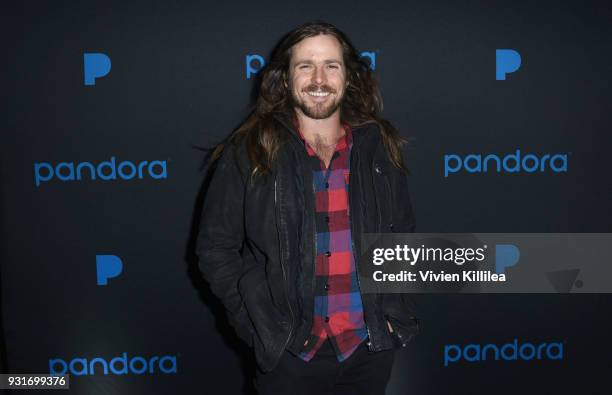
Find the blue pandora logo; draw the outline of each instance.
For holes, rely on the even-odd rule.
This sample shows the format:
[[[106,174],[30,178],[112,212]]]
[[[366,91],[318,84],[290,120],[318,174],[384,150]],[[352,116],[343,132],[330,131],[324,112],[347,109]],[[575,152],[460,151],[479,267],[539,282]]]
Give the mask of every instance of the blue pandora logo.
[[[457,154],[444,154],[444,173],[446,179],[451,174],[455,174],[464,170],[469,173],[486,173],[490,172],[505,173],[519,173],[523,172],[530,173],[550,171],[556,173],[563,173],[567,172],[568,166],[568,155],[559,153],[555,154],[547,154],[540,156],[533,154],[522,154],[519,148],[512,154],[508,154],[502,157],[495,154],[470,154],[464,157]]]
[[[106,181],[119,179],[130,180],[135,178],[142,179],[148,177],[155,179],[167,179],[167,166],[166,161],[155,160],[150,162],[146,161],[142,161],[137,164],[130,161],[117,162],[114,156],[108,161],[103,161],[96,165],[89,162],[82,162],[78,163],[70,162],[60,162],[56,166],[46,162],[34,163],[35,186],[39,187],[41,183],[51,181],[55,178],[61,182],[78,181],[87,178],[93,181],[98,179]]]
[[[112,278],[118,277],[121,273],[123,269],[123,263],[121,259],[117,256],[113,255],[96,255],[96,264],[97,286],[105,286],[108,284],[108,280]]]
[[[147,358],[140,356],[128,356],[125,351],[120,356],[113,358],[109,361],[101,357],[95,357],[90,359],[84,358],[75,358],[69,361],[59,358],[55,358],[49,359],[49,374],[54,375],[63,375],[67,373],[78,376],[94,375],[98,373],[118,375],[137,374],[135,375],[162,373],[167,374],[177,374],[177,365],[176,356],[154,356]]]
[[[504,344],[500,346],[493,344],[469,344],[463,347],[453,344],[448,344],[444,346],[444,366],[447,367],[452,363],[457,363],[461,361],[472,362],[480,362],[492,360],[514,361],[521,360],[525,361],[546,359],[551,360],[563,360],[563,342],[533,344],[528,342],[521,343],[515,338],[513,342]]]
[[[84,53],[83,60],[84,84],[88,86],[96,85],[96,79],[101,78],[105,76],[110,72],[111,68],[111,61],[107,54],[101,53]]]
[[[521,56],[516,50],[510,49],[496,49],[496,80],[506,80],[506,75],[512,73],[516,71],[520,68],[521,62]]]

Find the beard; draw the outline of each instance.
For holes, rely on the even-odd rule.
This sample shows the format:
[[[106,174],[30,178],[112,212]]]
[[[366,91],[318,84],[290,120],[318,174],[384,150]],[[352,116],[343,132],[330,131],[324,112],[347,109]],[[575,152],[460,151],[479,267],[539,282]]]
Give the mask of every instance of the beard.
[[[309,105],[301,98],[297,94],[292,86],[289,87],[291,93],[292,107],[300,109],[305,116],[314,119],[326,119],[336,112],[343,102],[344,94],[336,98],[335,101],[330,101],[323,103],[316,103]],[[303,89],[304,92],[312,91],[329,92],[332,94],[337,94],[336,90],[326,85],[319,86],[312,84]]]

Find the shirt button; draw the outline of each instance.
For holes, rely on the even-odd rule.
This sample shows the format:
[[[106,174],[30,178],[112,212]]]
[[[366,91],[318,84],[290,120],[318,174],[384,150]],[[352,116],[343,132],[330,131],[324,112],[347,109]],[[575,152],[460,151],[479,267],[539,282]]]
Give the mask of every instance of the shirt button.
[[[330,219],[329,215],[328,217],[327,215],[325,218],[326,223],[329,223]]]
[[[326,257],[330,257],[331,256],[331,252],[329,251],[328,250],[325,254]]]
[[[326,283],[324,287],[325,290],[329,290],[330,287],[328,283]]]
[[[325,322],[328,323],[330,319],[327,315],[325,318]]]
[[[328,189],[329,187],[329,182],[326,182],[325,184],[325,188]]]

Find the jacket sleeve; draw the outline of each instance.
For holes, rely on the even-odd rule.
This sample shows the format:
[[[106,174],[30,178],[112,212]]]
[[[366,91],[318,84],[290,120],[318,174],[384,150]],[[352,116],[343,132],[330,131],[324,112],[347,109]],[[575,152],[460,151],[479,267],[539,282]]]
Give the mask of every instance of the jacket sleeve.
[[[226,309],[229,320],[241,338],[250,344],[251,326],[244,305],[243,300],[238,290],[238,283],[243,271],[244,264],[241,253],[244,242],[244,225],[243,218],[245,186],[245,181],[239,167],[235,153],[236,147],[228,144],[219,160],[205,195],[196,248],[196,252],[199,258],[199,267],[205,280],[209,283],[212,291],[221,301]]]

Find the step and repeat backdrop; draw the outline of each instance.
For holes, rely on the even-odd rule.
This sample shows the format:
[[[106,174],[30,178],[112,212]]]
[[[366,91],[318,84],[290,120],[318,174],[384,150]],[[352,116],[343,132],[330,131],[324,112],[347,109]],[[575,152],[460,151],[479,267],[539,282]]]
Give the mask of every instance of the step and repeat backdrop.
[[[249,112],[254,81],[281,35],[306,21],[319,19],[334,23],[350,36],[379,78],[385,102],[385,116],[411,141],[406,152],[418,232],[440,232],[612,232],[612,100],[611,11],[610,2],[422,1],[290,1],[212,2],[37,2],[3,7],[2,17],[1,218],[2,369],[12,373],[70,373],[70,394],[249,394],[254,360],[227,323],[221,307],[199,275],[194,247],[203,195],[205,150],[227,136]],[[398,353],[387,394],[609,394],[612,389],[610,367],[611,295],[602,294],[497,295],[415,295],[424,332]]]

